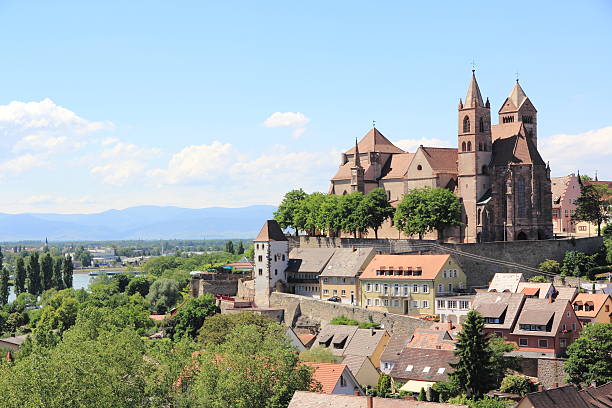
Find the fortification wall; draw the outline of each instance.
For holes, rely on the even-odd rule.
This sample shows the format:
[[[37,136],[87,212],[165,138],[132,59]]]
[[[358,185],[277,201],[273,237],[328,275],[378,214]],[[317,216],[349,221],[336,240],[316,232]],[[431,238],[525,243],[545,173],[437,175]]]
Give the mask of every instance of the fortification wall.
[[[238,289],[238,280],[215,280],[193,279],[190,282],[190,292],[191,296],[196,297],[202,296],[205,293],[228,296],[236,296]]]
[[[469,287],[487,286],[495,273],[503,272],[523,273],[527,278],[538,273],[520,268],[521,265],[536,269],[543,260],[550,259],[561,261],[566,251],[573,250],[592,254],[604,243],[601,237],[555,240],[517,241],[462,244],[448,243],[439,243],[436,248],[431,246],[436,241],[420,240],[365,239],[314,237],[290,237],[290,247],[373,247],[380,253],[390,254],[397,253],[431,253],[438,254],[445,253],[443,246],[451,250],[516,264],[515,266],[507,265],[499,265],[476,259],[454,252],[453,255],[457,260],[466,274]]]
[[[270,299],[270,307],[284,308],[285,312],[285,323],[292,326],[298,316],[304,316],[323,325],[327,324],[335,317],[343,315],[350,319],[366,322],[371,320],[382,325],[389,332],[401,331],[411,333],[417,328],[424,328],[429,327],[432,323],[420,319],[408,316],[370,310],[358,307],[291,294],[276,292],[272,292]]]
[[[563,366],[566,361],[563,359],[537,359],[537,375],[543,387],[546,389],[554,388],[566,385],[567,374],[564,370]]]

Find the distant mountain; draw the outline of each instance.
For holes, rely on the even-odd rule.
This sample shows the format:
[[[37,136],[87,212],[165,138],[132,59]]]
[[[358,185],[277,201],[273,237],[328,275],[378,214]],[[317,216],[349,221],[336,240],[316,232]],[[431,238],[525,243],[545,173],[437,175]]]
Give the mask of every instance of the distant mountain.
[[[250,238],[255,237],[264,221],[271,218],[276,206],[257,205],[248,207],[236,208],[213,207],[198,209],[192,209],[176,207],[145,206],[132,207],[121,210],[113,210],[92,214],[48,214],[44,213],[4,214],[0,213],[0,241],[42,240],[46,237],[54,241],[85,240],[161,239],[191,239]]]

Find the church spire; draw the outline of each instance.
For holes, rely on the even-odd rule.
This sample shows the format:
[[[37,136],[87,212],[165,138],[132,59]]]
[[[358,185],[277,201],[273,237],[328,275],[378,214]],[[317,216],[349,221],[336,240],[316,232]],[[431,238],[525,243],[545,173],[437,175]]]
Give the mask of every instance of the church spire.
[[[357,138],[355,140],[355,167],[361,167],[359,153]]]
[[[508,98],[515,106],[517,108],[519,108],[528,97],[526,95],[524,91],[517,80],[515,85],[512,90]]]
[[[475,75],[475,70],[472,70],[472,76],[470,84],[468,88],[465,100],[464,108],[471,108],[480,107],[484,106],[483,101],[481,94]]]

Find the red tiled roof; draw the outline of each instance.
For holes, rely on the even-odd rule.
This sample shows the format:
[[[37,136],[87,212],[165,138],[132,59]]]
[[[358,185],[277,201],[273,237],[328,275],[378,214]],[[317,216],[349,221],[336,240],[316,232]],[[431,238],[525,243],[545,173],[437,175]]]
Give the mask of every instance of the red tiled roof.
[[[598,294],[579,293],[574,300],[572,304],[581,304],[589,302],[592,302],[593,310],[589,311],[581,310],[576,310],[575,312],[578,317],[596,317],[599,312],[608,299],[610,295],[604,293]]]
[[[538,294],[539,290],[539,288],[530,287],[526,287],[522,289],[522,293],[523,293],[527,296],[534,296]]]
[[[435,279],[438,274],[446,262],[450,259],[450,255],[376,255],[365,269],[359,279],[387,279],[412,280]],[[391,269],[396,270],[401,267],[404,270],[414,269],[413,270],[421,268],[422,272],[421,275],[401,275],[377,276],[375,271],[384,269],[388,270]]]
[[[373,128],[359,141],[358,146],[359,152],[363,153],[368,152],[393,153],[404,153],[404,151],[394,145],[376,128]],[[355,147],[353,147],[346,152],[346,154],[355,154]]]
[[[153,320],[159,321],[163,321],[166,317],[166,315],[160,315],[152,314],[148,316],[150,317],[149,318]]]
[[[347,367],[347,365],[343,364],[326,363],[304,362],[304,365],[314,368],[314,372],[312,378],[313,382],[317,382],[321,384],[323,393],[328,394],[332,393],[342,374]]]

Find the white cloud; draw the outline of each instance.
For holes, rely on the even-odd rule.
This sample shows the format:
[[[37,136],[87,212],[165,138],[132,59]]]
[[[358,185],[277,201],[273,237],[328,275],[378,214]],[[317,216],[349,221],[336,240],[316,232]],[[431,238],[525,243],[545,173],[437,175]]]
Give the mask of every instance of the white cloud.
[[[298,128],[303,127],[311,120],[300,112],[275,112],[266,119],[263,123],[264,126],[270,128],[285,127]]]
[[[100,157],[104,159],[114,159],[122,161],[126,159],[146,159],[154,157],[160,153],[160,149],[156,148],[147,148],[127,143],[122,142],[115,138],[114,146],[113,146],[102,151]]]
[[[543,138],[538,138],[539,150],[544,160],[550,162],[553,175],[563,175],[580,169],[581,173],[593,175],[596,170],[606,179],[612,178],[612,126],[592,130],[577,134],[558,134]]]
[[[402,149],[407,152],[415,152],[420,145],[427,147],[451,147],[448,142],[440,139],[434,138],[421,138],[419,139],[404,139],[393,142],[396,146]]]
[[[35,206],[43,206],[53,204],[62,204],[68,201],[66,197],[64,197],[48,194],[41,194],[39,195],[33,195],[25,198],[21,201],[25,204]]]
[[[119,142],[120,141],[118,138],[110,137],[102,140],[100,143],[102,146],[106,146],[114,144]]]
[[[98,176],[103,183],[118,186],[122,186],[134,181],[140,176],[143,176],[146,168],[145,164],[136,160],[125,159],[121,161],[113,161],[106,164],[92,167],[90,171],[93,175]]]
[[[4,162],[0,163],[0,179],[4,178],[8,175],[13,174],[18,174],[31,169],[44,166],[46,164],[44,158],[40,155],[35,155],[28,153],[23,155],[13,158]]]
[[[298,139],[300,139],[305,132],[306,130],[306,128],[301,127],[303,128],[298,128],[293,131],[292,133],[292,137],[297,140]]]

